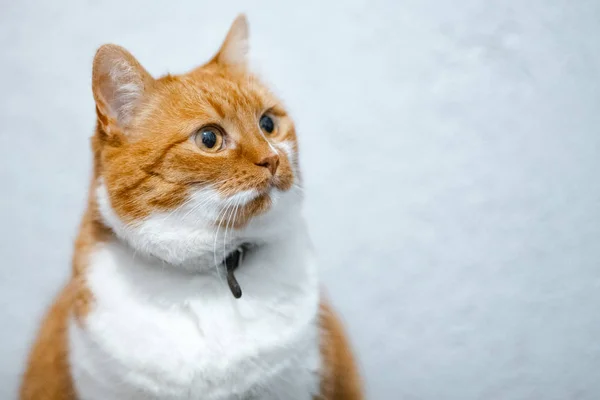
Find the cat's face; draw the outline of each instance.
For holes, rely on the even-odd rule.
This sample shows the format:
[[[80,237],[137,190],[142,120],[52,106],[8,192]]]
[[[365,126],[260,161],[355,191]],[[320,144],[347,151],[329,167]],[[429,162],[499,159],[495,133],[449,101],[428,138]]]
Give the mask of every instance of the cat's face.
[[[246,69],[247,27],[245,17],[240,17],[234,23],[220,51],[209,63],[186,74],[153,79],[129,53],[118,46],[108,45],[99,49],[94,62],[93,86],[98,116],[98,130],[93,140],[98,178],[98,206],[105,220],[115,231],[139,249],[175,263],[180,263],[208,252],[219,235],[229,230],[231,238],[249,225],[251,221],[272,211],[279,203],[290,204],[285,198],[299,189],[296,135],[292,121],[279,101]]]

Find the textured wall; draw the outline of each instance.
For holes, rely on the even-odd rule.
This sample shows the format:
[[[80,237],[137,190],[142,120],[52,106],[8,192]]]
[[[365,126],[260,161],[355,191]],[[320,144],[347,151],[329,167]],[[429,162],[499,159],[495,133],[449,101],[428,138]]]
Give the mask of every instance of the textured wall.
[[[207,59],[216,49],[235,13],[246,10],[250,18],[254,64],[286,101],[297,119],[307,191],[306,212],[322,264],[322,275],[335,304],[342,311],[359,354],[371,399],[600,399],[600,185],[597,176],[600,165],[600,6],[599,2],[537,1],[347,1],[336,3],[259,1],[254,3],[114,1],[104,2],[71,0],[60,2],[3,1],[0,7],[0,222],[0,399],[13,399],[25,353],[41,314],[68,274],[72,240],[84,202],[90,163],[88,144],[94,121],[90,81],[91,61],[96,47],[107,41],[127,46],[152,73],[181,72]]]

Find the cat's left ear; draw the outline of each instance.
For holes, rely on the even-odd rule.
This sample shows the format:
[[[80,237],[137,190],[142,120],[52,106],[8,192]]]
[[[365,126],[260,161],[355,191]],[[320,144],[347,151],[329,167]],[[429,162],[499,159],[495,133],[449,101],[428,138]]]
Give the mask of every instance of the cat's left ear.
[[[247,63],[247,56],[249,48],[249,35],[248,22],[246,17],[244,14],[240,14],[233,22],[225,39],[213,61],[223,66],[242,69],[246,67]]]

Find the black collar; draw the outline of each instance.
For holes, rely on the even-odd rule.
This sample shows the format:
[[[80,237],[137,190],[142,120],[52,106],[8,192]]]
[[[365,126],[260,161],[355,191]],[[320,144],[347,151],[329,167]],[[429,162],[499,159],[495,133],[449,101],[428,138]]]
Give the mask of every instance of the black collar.
[[[241,288],[234,275],[234,271],[242,264],[245,252],[250,248],[250,244],[242,244],[232,252],[228,254],[222,264],[226,267],[227,275],[227,281],[230,289],[234,297],[238,299],[242,296],[242,292]]]

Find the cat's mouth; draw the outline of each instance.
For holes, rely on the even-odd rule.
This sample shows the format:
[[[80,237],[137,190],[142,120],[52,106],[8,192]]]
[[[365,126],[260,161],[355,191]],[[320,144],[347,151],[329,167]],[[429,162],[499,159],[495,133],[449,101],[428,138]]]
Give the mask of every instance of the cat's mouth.
[[[218,215],[216,223],[224,226],[231,223],[234,228],[242,228],[253,218],[268,211],[271,207],[277,203],[281,193],[290,190],[292,186],[293,179],[286,179],[278,175],[266,179],[252,187],[239,190],[234,194],[226,197],[223,205],[223,209]]]
[[[258,190],[262,194],[271,194],[275,190],[283,192],[288,191],[292,187],[293,181],[293,176],[278,175],[272,177],[267,181],[265,186],[263,190]]]
[[[267,180],[266,180],[261,184],[254,188],[256,195],[257,198],[262,197],[267,197],[271,195],[274,190],[281,190],[277,182],[275,177],[274,177]]]
[[[279,190],[279,189],[275,183],[274,179],[271,179],[264,187],[262,190],[260,188],[258,191],[260,195],[269,195],[275,190]]]

